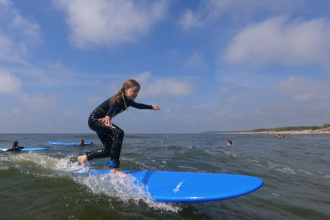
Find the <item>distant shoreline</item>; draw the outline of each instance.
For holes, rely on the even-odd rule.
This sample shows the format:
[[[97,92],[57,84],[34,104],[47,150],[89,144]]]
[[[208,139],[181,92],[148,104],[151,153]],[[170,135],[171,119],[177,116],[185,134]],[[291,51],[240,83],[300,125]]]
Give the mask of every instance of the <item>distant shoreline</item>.
[[[245,131],[229,132],[225,132],[221,134],[330,134],[330,130],[328,129],[322,129],[312,130],[308,129],[306,130],[300,130],[284,131],[286,130],[280,131],[269,130],[265,131]]]

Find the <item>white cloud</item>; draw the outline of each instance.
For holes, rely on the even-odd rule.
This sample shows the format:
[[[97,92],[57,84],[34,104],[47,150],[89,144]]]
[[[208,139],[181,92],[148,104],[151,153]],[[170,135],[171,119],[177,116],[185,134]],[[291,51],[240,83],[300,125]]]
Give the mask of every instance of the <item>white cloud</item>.
[[[14,46],[11,40],[8,38],[2,35],[0,35],[0,49],[1,47],[0,54],[0,59],[5,59],[8,55],[9,54],[13,52],[13,48]]]
[[[26,109],[32,112],[34,112],[41,109],[48,108],[53,107],[51,106],[56,106],[58,102],[58,97],[54,95],[46,96],[42,94],[23,94],[20,96],[20,100]]]
[[[29,63],[25,63],[21,66],[17,65],[15,69],[16,72],[20,72],[21,75],[25,77],[24,85],[36,87],[41,87],[59,85],[61,86],[66,85],[75,86],[81,84],[80,79],[78,74],[75,79],[76,80],[72,80],[74,73],[60,62],[48,62],[44,67],[40,67]]]
[[[137,76],[136,75],[135,80],[137,80],[140,84],[142,86],[148,84],[148,82],[151,77],[151,73],[147,71],[146,71],[144,72],[143,72]]]
[[[8,36],[12,35],[16,40],[19,39],[22,41],[34,40],[34,42],[36,42],[40,41],[40,28],[38,24],[34,21],[32,21],[23,16],[21,10],[16,8],[14,3],[13,5],[11,1],[2,0],[1,2],[0,0],[0,5],[4,6],[5,7],[0,7],[0,14],[2,15],[0,21],[1,26],[0,26],[3,31],[4,34],[5,32]]]
[[[154,1],[139,1],[127,0],[123,1],[117,0],[100,0],[96,1],[84,0],[73,0],[69,1],[63,0],[53,0],[57,5],[67,13],[67,20],[71,33],[71,42],[78,47],[84,48],[93,46],[108,45],[113,45],[136,41],[150,30],[152,26],[163,19],[164,19],[168,6],[168,0]]]
[[[0,0],[0,4],[5,7],[8,7],[10,5],[11,1],[9,0]]]
[[[220,85],[218,88],[219,93],[222,94],[231,94],[229,93],[233,91],[233,88],[230,86],[226,86]]]
[[[154,81],[147,85],[146,88],[145,93],[155,96],[187,96],[191,94],[193,90],[193,85],[189,82],[179,81],[173,78],[162,78]]]
[[[188,10],[184,12],[184,13],[180,18],[178,22],[178,26],[179,25],[181,29],[186,30],[188,30],[194,28],[203,26],[204,24],[200,18],[199,18],[197,14],[194,13],[194,12],[189,9]]]
[[[21,83],[19,79],[12,74],[8,72],[5,72],[0,70],[0,94],[7,94],[11,95],[18,94],[21,92]]]
[[[17,30],[18,30],[27,37],[27,38],[36,40],[36,42],[40,40],[40,28],[38,24],[32,22],[27,20],[17,13],[15,13],[10,25],[10,27],[14,28]]]
[[[104,100],[101,99],[103,98],[99,96],[89,96],[91,97],[86,97],[88,98],[84,99],[83,105],[84,104],[87,106],[92,106],[96,105],[100,102]]]
[[[193,91],[193,86],[190,82],[184,81],[180,81],[174,78],[165,78],[151,79],[151,73],[149,72],[144,72],[135,78],[140,83],[142,88],[140,92],[142,97],[143,96],[186,96],[190,95]]]
[[[153,78],[150,72],[146,71],[136,76],[132,76],[131,78],[137,80],[141,86],[141,89],[139,93],[139,97],[162,96],[187,96],[192,94],[194,88],[191,82],[185,81],[181,81],[174,78]],[[110,84],[111,90],[112,93],[116,93],[121,86],[127,79],[122,80],[124,81],[115,81]]]
[[[23,17],[21,11],[16,8],[14,4],[10,1],[1,0],[0,3],[1,7],[0,8],[0,49],[0,60],[18,62],[22,63],[25,57],[27,56],[29,47],[33,44],[39,43],[41,39],[40,36],[40,28],[38,24]]]
[[[323,92],[327,93],[328,89],[325,88],[325,84],[317,82],[308,77],[294,77],[292,76],[285,80],[283,80],[276,84],[272,86],[272,89],[278,93],[283,95],[287,98],[288,97],[294,101],[297,102],[306,102],[313,101],[317,100],[322,97]]]
[[[267,20],[263,22],[250,25],[235,36],[228,48],[225,58],[228,62],[237,63],[249,63],[262,65],[268,63],[277,63],[293,65],[320,63],[327,64],[330,53],[330,26],[325,19],[316,19],[304,22],[302,21],[290,21],[285,15]]]
[[[67,110],[69,109],[65,110],[62,111],[62,115],[67,118],[68,118],[74,115],[74,114],[73,110]]]
[[[74,74],[73,74],[71,70],[66,67],[60,62],[55,62],[57,63],[49,63],[47,67],[47,74],[41,75],[42,82],[47,84],[51,84],[69,82],[73,84],[75,84],[75,82],[70,80]]]
[[[28,49],[25,43],[21,43],[7,36],[3,35],[2,36],[0,32],[0,60],[2,61],[22,63],[22,60],[26,57],[28,53]]]
[[[5,61],[7,61],[12,62],[10,61],[18,62],[22,62],[23,58],[27,56],[28,50],[26,44],[18,41],[16,41],[8,36],[5,35],[0,33],[0,60]]]
[[[201,28],[205,27],[209,25],[214,25],[215,21],[217,23],[223,19],[226,23],[231,22],[243,23],[248,22],[254,18],[260,18],[260,16],[264,16],[266,14],[269,16],[274,16],[279,14],[288,13],[292,12],[296,10],[301,10],[302,7],[304,7],[304,0],[294,0],[290,1],[284,0],[279,0],[275,1],[271,0],[248,0],[250,1],[242,0],[204,0],[199,4],[195,10],[189,9],[183,12],[181,16],[178,21],[178,24],[181,29],[187,31],[196,28]]]
[[[186,61],[185,64],[188,68],[202,70],[207,68],[207,65],[204,59],[202,54],[197,52],[195,52],[190,55]]]

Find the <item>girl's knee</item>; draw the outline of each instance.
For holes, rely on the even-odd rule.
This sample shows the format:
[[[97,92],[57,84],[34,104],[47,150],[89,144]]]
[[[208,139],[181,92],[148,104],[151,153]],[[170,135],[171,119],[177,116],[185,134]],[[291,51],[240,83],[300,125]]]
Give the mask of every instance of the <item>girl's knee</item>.
[[[124,131],[122,129],[118,128],[116,128],[114,134],[115,132],[115,136],[121,138],[125,137],[124,136]]]

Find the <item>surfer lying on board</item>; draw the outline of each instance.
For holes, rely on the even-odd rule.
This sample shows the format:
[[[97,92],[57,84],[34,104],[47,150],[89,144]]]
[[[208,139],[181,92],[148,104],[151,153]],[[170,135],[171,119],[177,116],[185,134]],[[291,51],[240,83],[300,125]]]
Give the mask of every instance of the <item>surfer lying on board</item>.
[[[138,94],[140,90],[140,85],[136,80],[130,79],[125,82],[120,90],[112,97],[108,99],[98,106],[91,114],[88,121],[89,126],[92,130],[96,132],[98,136],[105,148],[89,152],[86,152],[86,155],[80,156],[78,157],[78,161],[81,165],[86,166],[87,162],[93,159],[97,158],[101,158],[110,157],[110,167],[111,171],[116,173],[120,176],[125,178],[126,174],[120,171],[119,166],[120,165],[119,161],[123,138],[125,132],[116,125],[111,122],[112,118],[118,114],[126,110],[131,106],[135,108],[142,109],[146,109],[161,110],[157,104],[149,105],[138,103],[134,101]]]
[[[18,145],[18,141],[14,141],[13,144],[12,148],[7,149],[7,151],[11,151],[16,152],[14,151],[19,151],[25,147],[19,146]]]

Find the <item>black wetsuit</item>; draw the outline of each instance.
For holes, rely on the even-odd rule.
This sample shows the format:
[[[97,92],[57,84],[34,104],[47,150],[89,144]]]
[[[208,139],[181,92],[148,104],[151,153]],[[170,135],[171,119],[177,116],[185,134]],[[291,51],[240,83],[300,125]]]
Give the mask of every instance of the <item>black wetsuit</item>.
[[[16,147],[15,147],[7,149],[7,151],[20,151],[25,147],[18,146]]]
[[[110,105],[110,98],[105,101],[94,110],[91,114],[88,121],[89,126],[92,130],[96,132],[103,145],[105,146],[105,149],[96,150],[91,152],[86,152],[87,159],[91,160],[95,158],[100,158],[111,157],[110,166],[112,168],[119,168],[120,163],[119,162],[121,148],[124,135],[124,131],[116,125],[112,123],[113,127],[105,125],[100,121],[98,119],[110,116],[111,121],[114,116],[126,110],[125,103],[126,103],[127,108],[131,106],[140,109],[153,109],[152,105],[148,105],[139,103],[129,100],[125,96],[125,101],[121,98],[116,102]]]

